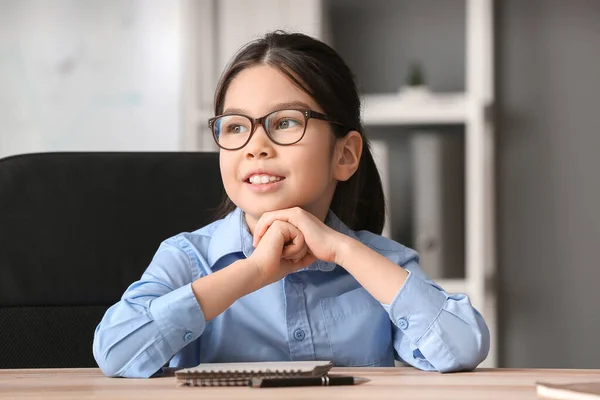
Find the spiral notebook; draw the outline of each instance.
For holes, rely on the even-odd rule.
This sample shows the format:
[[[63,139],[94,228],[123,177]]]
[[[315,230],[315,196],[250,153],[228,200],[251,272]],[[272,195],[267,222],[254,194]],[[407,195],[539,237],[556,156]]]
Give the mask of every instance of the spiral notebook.
[[[267,362],[245,363],[204,363],[192,368],[187,368],[176,371],[175,374],[177,382],[180,386],[247,386],[252,378],[309,377],[320,377],[326,375],[329,370],[333,367],[333,363],[329,361],[292,361],[290,362]]]

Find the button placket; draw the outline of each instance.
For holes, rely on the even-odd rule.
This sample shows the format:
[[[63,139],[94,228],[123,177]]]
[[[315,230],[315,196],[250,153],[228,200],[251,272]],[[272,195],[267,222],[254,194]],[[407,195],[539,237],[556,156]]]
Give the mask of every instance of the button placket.
[[[288,330],[288,342],[291,360],[299,360],[314,359],[315,353],[306,306],[306,295],[304,291],[305,285],[298,276],[288,275],[283,281],[284,294],[286,298],[286,322]]]

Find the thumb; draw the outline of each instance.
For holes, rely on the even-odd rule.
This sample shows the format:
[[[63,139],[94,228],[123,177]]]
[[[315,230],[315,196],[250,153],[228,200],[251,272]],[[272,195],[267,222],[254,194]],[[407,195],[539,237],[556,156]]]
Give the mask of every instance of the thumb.
[[[303,239],[298,240],[298,236],[301,234],[296,228],[289,224],[282,221],[275,221],[267,230],[262,238],[260,243],[266,242],[269,247],[279,248],[283,253],[284,246],[288,243],[290,243],[297,246],[299,242],[304,243]]]

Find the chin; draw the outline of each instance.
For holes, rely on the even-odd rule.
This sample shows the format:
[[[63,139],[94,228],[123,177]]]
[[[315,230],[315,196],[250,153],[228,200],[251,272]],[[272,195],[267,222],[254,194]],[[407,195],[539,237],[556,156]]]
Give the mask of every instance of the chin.
[[[297,205],[269,205],[261,207],[251,206],[247,207],[241,206],[239,207],[247,214],[258,219],[265,213],[268,212],[277,211],[295,207]]]

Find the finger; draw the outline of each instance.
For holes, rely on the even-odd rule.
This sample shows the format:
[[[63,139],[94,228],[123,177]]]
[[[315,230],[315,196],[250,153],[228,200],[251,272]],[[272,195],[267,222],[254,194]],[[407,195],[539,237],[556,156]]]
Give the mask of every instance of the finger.
[[[269,212],[263,214],[257,222],[255,226],[253,238],[253,245],[256,246],[269,229],[274,222],[278,220],[278,218],[276,218],[271,214],[275,214],[273,212]]]
[[[294,261],[302,259],[308,252],[308,248],[305,243],[299,244],[300,243],[286,246],[282,254],[282,258],[288,259]]]
[[[290,259],[291,258],[296,258],[295,256],[301,252],[306,253],[307,251],[307,247],[303,242],[302,244],[296,243],[291,243],[293,244],[286,245],[283,250],[282,253],[282,257]]]
[[[266,225],[263,223],[265,215],[264,213],[259,219],[255,225],[253,233],[253,246],[256,247],[260,241],[264,236],[268,230],[270,226],[271,225]]]
[[[292,225],[286,222],[280,221],[275,221],[272,225],[277,224],[281,227],[285,240],[285,246],[282,253],[282,257],[289,257],[294,254],[298,252],[304,247],[306,247],[305,241],[302,232]]]
[[[256,246],[265,233],[269,228],[272,223],[277,220],[288,222],[297,227],[298,227],[298,222],[297,224],[295,215],[296,215],[302,212],[301,208],[295,207],[294,208],[282,210],[267,212],[263,214],[255,226],[254,235],[253,245]]]
[[[292,253],[298,251],[304,244],[304,238],[301,232],[294,226],[286,222],[278,220],[275,220],[271,225],[263,237],[263,241],[267,240],[272,246],[277,246],[282,254],[285,249],[289,248]]]
[[[281,252],[286,242],[285,235],[281,231],[279,224],[275,223],[264,235],[261,242],[264,246],[276,248]]]
[[[273,214],[278,213],[277,211],[275,212],[267,212],[263,214],[257,222],[254,228],[253,241],[253,246],[256,247],[262,238],[266,233],[274,222],[280,218],[273,217]]]

